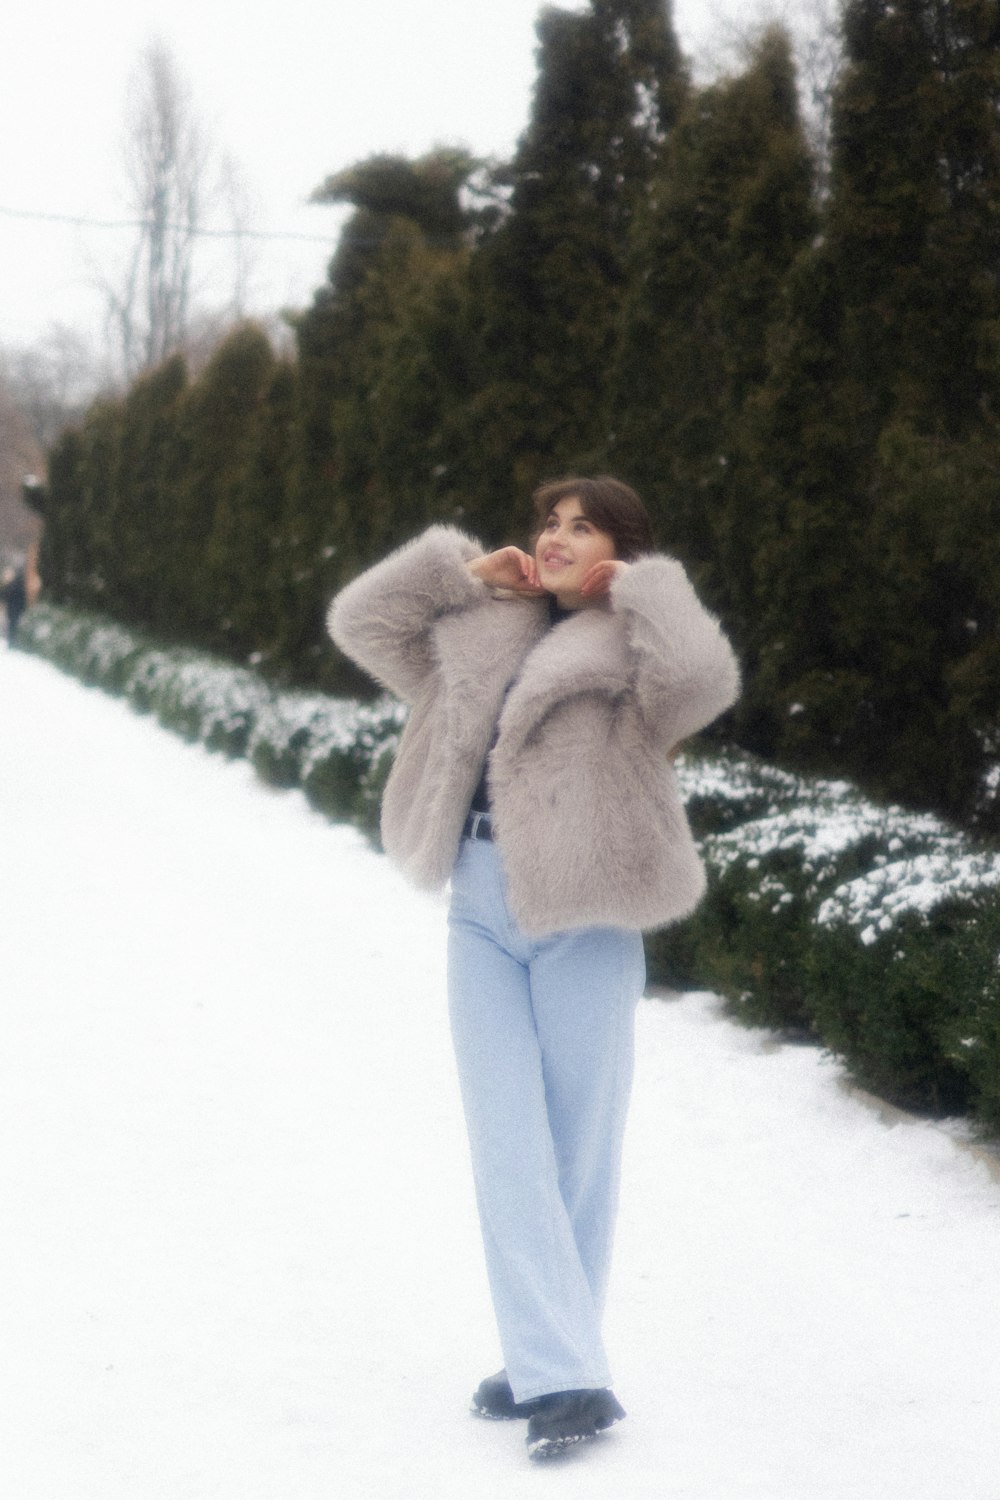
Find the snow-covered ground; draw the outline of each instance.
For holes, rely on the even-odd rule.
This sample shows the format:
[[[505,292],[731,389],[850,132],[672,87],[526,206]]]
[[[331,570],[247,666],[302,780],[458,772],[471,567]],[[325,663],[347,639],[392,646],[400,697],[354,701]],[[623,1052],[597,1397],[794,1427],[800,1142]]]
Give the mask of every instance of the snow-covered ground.
[[[1000,1185],[961,1147],[930,1124],[888,1125],[841,1089],[831,1060],[728,1024],[711,996],[644,1000],[608,1340],[629,1421],[557,1466],[528,1465],[521,1425],[476,1422],[465,1409],[473,1386],[500,1363],[483,1274],[443,1003],[444,899],[415,894],[353,831],[324,823],[298,794],[267,792],[244,765],[208,756],[38,660],[0,651],[0,1493],[16,1500],[509,1500],[524,1496],[769,1500],[995,1500],[1000,1496]]]

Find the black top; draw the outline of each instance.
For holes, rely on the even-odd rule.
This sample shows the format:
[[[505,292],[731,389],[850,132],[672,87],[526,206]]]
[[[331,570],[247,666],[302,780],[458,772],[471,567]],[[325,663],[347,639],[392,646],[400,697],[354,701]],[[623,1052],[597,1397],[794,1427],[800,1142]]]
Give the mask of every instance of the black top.
[[[498,724],[495,728],[483,765],[478,783],[471,801],[469,811],[487,814],[491,813],[491,806],[487,781],[487,770],[489,755],[498,738]],[[560,606],[555,596],[551,595],[548,602],[550,628],[575,612]]]

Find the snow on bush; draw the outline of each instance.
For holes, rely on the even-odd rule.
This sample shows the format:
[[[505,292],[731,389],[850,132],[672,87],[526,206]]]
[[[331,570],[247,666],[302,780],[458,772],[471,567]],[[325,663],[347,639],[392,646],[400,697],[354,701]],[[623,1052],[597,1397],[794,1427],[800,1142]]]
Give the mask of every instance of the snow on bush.
[[[254,671],[187,648],[164,647],[103,618],[44,603],[25,615],[23,645],[89,682],[125,696],[138,711],[153,713],[166,728],[232,756],[248,755],[260,775],[274,785],[301,787],[312,803],[329,815],[355,821],[372,833],[377,826],[381,790],[406,716],[401,705],[385,697],[373,706],[314,693],[273,691]]]
[[[931,815],[873,803],[847,783],[794,775],[729,754],[712,758],[682,756],[676,771],[710,876],[707,898],[689,921],[650,940],[652,967],[675,982],[708,983],[726,992],[745,1019],[816,1037],[846,1059],[857,1077],[876,1091],[907,1106],[940,1112],[970,1110],[992,1128],[1000,1128],[1000,902],[1000,854]]]
[[[163,723],[193,740],[201,740],[209,747],[233,755],[244,754],[257,715],[270,695],[265,684],[252,671],[193,656],[174,663],[173,670],[162,671],[152,706]]]
[[[322,732],[332,709],[329,696],[316,693],[289,692],[272,696],[261,708],[249,740],[247,753],[259,775],[272,784],[282,786],[297,786],[301,779],[303,757],[307,749]]]
[[[890,932],[897,922],[914,915],[926,918],[939,907],[1000,886],[1000,851],[973,851],[967,836],[937,817],[891,805],[882,807],[862,797],[849,783],[801,777],[728,756],[714,760],[678,760],[678,780],[694,822],[699,798],[735,803],[757,812],[724,832],[702,834],[701,850],[715,876],[722,879],[733,869],[757,874],[755,900],[773,898],[783,906],[794,893],[815,904],[814,921],[821,926],[845,924],[855,929],[865,945]],[[848,859],[870,867],[846,880],[838,879]]]
[[[751,819],[775,814],[801,800],[805,788],[801,778],[778,768],[748,761],[745,755],[723,751],[707,758],[686,753],[678,757],[674,769],[691,818],[704,833],[722,831],[745,823]]]
[[[1000,855],[993,853],[963,854],[943,849],[937,852],[920,854],[910,858],[882,864],[866,874],[837,887],[818,909],[817,921],[820,925],[844,923],[857,930],[860,942],[867,946],[888,935],[907,917],[925,921],[940,907],[993,891],[1000,885]]]

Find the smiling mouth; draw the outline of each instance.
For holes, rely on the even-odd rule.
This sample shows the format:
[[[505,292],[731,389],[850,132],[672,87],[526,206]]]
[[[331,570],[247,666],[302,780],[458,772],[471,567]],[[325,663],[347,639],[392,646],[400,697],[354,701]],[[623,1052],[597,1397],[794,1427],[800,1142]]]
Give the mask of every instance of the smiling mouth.
[[[571,564],[570,560],[558,554],[553,554],[545,553],[542,560],[545,566],[558,568],[570,566]]]

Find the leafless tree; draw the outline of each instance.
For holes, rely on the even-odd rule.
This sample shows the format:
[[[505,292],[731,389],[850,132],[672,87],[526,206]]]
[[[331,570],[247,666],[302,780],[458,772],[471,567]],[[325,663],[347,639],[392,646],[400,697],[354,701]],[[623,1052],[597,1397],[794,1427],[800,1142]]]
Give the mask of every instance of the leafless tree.
[[[112,384],[112,374],[83,335],[71,327],[54,324],[40,340],[30,346],[0,349],[0,379],[40,448],[48,451],[64,427],[77,420],[92,399]]]
[[[144,50],[130,84],[127,126],[126,159],[131,211],[137,215],[137,236],[120,284],[104,286],[109,325],[127,378],[154,365],[183,345],[191,306],[194,250],[205,212],[210,164],[207,142],[193,110],[189,92],[167,47],[156,41]]]
[[[256,209],[241,168],[232,156],[217,151],[195,113],[191,95],[168,48],[156,41],[143,50],[129,83],[125,130],[125,166],[129,210],[135,217],[135,236],[125,262],[112,275],[103,269],[97,274],[120,378],[126,382],[180,349],[196,364],[246,315],[256,248],[252,224]]]
[[[799,80],[799,92],[804,124],[816,159],[820,192],[825,192],[829,166],[831,113],[833,97],[844,57],[841,27],[843,0],[754,0],[743,9],[709,3],[713,24],[712,38],[695,57],[695,75],[703,81],[738,72],[761,35],[774,23],[786,27],[792,39]]]
[[[42,451],[19,404],[0,373],[0,563],[22,561],[30,545],[37,540],[39,529],[38,519],[23,503],[22,487],[26,474],[41,472],[44,461]]]
[[[834,93],[843,64],[842,6],[839,0],[800,0],[794,32],[804,118],[818,169],[820,191],[825,194],[829,175],[831,118]]]
[[[251,230],[254,213],[250,191],[240,165],[234,157],[227,153],[221,159],[217,196],[221,199],[232,239],[232,279],[231,312],[233,318],[238,321],[246,316],[256,255]]]

